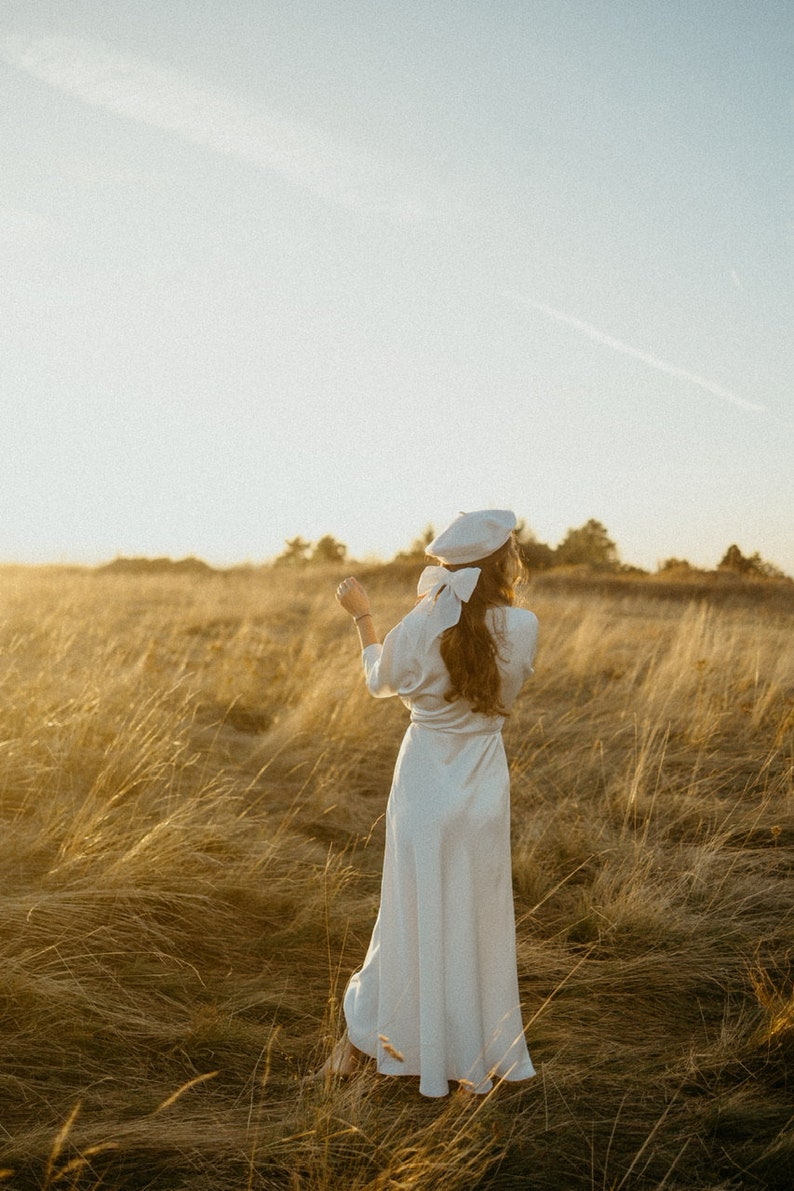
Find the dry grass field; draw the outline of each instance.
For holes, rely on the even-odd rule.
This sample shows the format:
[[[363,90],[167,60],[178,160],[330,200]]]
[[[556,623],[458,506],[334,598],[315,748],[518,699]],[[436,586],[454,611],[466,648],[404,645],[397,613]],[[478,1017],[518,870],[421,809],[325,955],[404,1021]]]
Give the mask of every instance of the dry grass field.
[[[794,714],[794,610],[731,600],[658,599],[626,585],[609,592],[530,586],[524,599],[540,616],[542,637],[536,672],[505,729],[513,777],[514,866],[521,989],[536,1080],[476,1098],[460,1091],[441,1101],[422,1100],[415,1081],[374,1076],[329,1086],[308,1081],[339,1029],[339,997],[367,942],[377,903],[385,799],[406,713],[396,701],[375,702],[363,690],[353,632],[332,597],[338,574],[317,568],[203,576],[145,576],[5,568],[0,574],[0,992],[3,1010],[0,1073],[0,1187],[175,1191],[456,1189],[791,1188],[794,1183],[794,901],[792,787]],[[387,568],[367,575],[382,632],[411,607],[414,574]]]

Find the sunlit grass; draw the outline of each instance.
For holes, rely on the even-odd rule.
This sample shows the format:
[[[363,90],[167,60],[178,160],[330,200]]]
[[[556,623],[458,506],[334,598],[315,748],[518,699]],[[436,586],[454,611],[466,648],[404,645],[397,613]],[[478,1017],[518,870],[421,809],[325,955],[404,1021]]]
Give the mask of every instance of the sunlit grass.
[[[536,1080],[477,1098],[459,1091],[440,1103],[421,1100],[414,1080],[385,1080],[368,1071],[348,1084],[307,1081],[339,1032],[341,991],[366,946],[377,903],[385,798],[406,715],[398,702],[376,703],[363,692],[354,635],[333,601],[334,572],[281,570],[222,576],[130,576],[18,569],[0,573],[0,922],[3,1059],[0,1081],[0,1181],[15,1188],[333,1188],[786,1187],[792,1184],[792,767],[794,661],[791,615],[737,606],[542,589],[527,596],[542,621],[536,676],[509,719],[519,971]],[[412,606],[411,577],[386,571],[369,576],[382,630]]]

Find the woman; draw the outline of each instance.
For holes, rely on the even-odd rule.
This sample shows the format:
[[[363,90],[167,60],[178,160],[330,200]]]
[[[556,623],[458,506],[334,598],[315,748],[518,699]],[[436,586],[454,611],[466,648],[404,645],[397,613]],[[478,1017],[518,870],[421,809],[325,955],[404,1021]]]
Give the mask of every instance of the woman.
[[[419,1075],[422,1095],[445,1096],[451,1079],[476,1092],[490,1091],[493,1079],[522,1080],[535,1074],[523,1035],[517,980],[510,852],[509,777],[500,729],[532,666],[538,636],[535,614],[513,606],[514,586],[522,570],[514,538],[515,514],[501,509],[460,515],[426,550],[440,565],[426,567],[419,581],[417,606],[379,643],[365,590],[354,577],[342,581],[336,598],[357,623],[368,690],[376,697],[399,696],[411,712],[411,721],[399,751],[387,810],[386,839],[380,908],[364,963],[350,979],[343,1002],[348,1031],[323,1068],[324,1074],[349,1075],[370,1055],[382,1074]]]

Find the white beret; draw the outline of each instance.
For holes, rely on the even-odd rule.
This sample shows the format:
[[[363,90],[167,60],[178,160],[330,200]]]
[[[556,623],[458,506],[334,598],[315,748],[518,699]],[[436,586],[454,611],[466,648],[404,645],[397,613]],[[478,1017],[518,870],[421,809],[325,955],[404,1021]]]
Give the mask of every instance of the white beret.
[[[517,523],[515,514],[508,510],[491,509],[461,514],[426,547],[426,553],[443,563],[454,565],[478,561],[492,554],[507,542]]]

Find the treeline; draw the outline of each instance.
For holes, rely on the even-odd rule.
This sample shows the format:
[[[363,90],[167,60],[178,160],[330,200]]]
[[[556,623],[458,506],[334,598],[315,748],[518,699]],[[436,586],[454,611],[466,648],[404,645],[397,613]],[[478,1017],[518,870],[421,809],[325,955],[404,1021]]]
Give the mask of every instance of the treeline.
[[[555,571],[560,575],[580,573],[606,577],[649,576],[650,572],[622,561],[617,546],[602,523],[592,518],[579,527],[570,528],[556,547],[540,541],[524,521],[518,523],[517,540],[527,568],[533,574]],[[713,570],[694,567],[685,559],[671,557],[659,563],[654,576],[672,581],[719,577],[791,581],[781,569],[761,557],[760,553],[744,554],[737,545],[731,544]],[[332,535],[327,534],[313,542],[300,536],[286,540],[284,550],[268,564],[277,567],[303,567],[317,565],[357,565],[349,556],[347,546]],[[201,575],[257,570],[251,562],[219,571],[195,556],[175,560],[165,557],[154,558],[121,556],[96,569],[98,573],[151,574],[180,572]],[[424,532],[390,561],[394,564],[421,565],[426,557],[426,548],[435,536],[435,529],[429,524]]]
[[[556,547],[540,540],[523,520],[518,524],[517,538],[524,561],[531,572],[545,572],[556,568],[577,569],[609,575],[649,575],[648,571],[621,561],[618,548],[601,522],[592,518],[579,527],[569,529]],[[737,545],[731,544],[714,570],[710,571],[694,567],[687,560],[673,557],[661,561],[655,573],[669,579],[695,579],[700,576],[717,574],[758,579],[787,579],[782,570],[762,558],[758,552],[746,556]],[[349,561],[346,545],[331,535],[326,535],[313,543],[299,536],[285,541],[285,549],[274,560],[274,566],[303,566],[313,564],[341,564]],[[399,563],[420,563],[425,559],[427,546],[435,536],[435,529],[430,525],[406,550],[398,553],[392,561]]]

